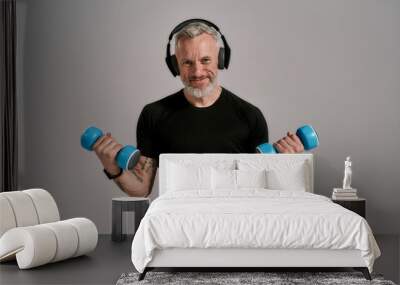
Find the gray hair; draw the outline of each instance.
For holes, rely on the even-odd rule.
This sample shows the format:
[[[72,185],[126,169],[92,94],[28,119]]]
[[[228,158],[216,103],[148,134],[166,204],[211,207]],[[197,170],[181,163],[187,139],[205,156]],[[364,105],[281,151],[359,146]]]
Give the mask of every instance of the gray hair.
[[[206,24],[202,22],[193,22],[183,27],[180,31],[176,33],[175,38],[175,51],[178,47],[178,44],[180,39],[185,38],[193,38],[198,36],[204,33],[206,33],[212,36],[218,44],[221,37],[217,30],[213,27],[209,26]]]

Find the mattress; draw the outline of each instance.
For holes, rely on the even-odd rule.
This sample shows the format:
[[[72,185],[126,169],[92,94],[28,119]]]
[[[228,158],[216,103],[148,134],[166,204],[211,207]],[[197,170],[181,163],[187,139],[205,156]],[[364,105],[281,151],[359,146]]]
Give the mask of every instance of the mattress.
[[[132,245],[132,261],[136,269],[141,273],[152,259],[156,249],[181,248],[216,249],[220,248],[285,249],[306,249],[359,250],[366,266],[372,272],[374,260],[379,256],[380,252],[367,221],[360,216],[334,203],[327,197],[307,192],[283,190],[271,190],[260,188],[251,188],[238,191],[223,191],[209,195],[193,190],[166,192],[152,202],[135,235]]]

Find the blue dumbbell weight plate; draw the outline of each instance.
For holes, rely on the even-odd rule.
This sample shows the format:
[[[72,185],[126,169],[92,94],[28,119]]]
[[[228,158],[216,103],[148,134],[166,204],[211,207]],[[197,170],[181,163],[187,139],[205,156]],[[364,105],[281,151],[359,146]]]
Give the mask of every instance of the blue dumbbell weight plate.
[[[137,163],[140,157],[140,151],[133,146],[131,145],[127,145],[118,152],[117,157],[117,162],[119,166],[123,169],[132,169]]]
[[[257,147],[257,151],[260,153],[271,154],[276,154],[277,152],[275,148],[272,144],[267,143],[263,143],[265,144],[260,145]]]
[[[316,131],[309,125],[304,125],[297,130],[296,135],[299,137],[303,144],[305,150],[309,150],[315,148],[319,145],[319,140]]]
[[[93,146],[99,137],[103,136],[103,132],[98,128],[93,126],[89,127],[84,131],[84,132],[81,137],[81,146],[87,150],[90,151],[92,151]]]

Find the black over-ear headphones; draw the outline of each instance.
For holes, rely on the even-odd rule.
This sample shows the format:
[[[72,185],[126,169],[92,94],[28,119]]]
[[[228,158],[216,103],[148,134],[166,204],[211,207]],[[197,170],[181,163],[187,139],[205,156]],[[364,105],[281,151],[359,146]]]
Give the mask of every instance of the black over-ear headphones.
[[[220,35],[223,42],[224,46],[219,49],[218,58],[218,69],[227,69],[229,65],[230,59],[231,50],[224,36],[220,31],[218,27],[213,23],[203,19],[190,19],[181,23],[175,27],[172,31],[169,36],[168,41],[166,52],[166,57],[165,59],[168,67],[172,74],[175,76],[179,75],[179,68],[176,56],[175,54],[171,56],[170,51],[170,43],[174,35],[184,27],[189,24],[196,22],[201,22],[209,26],[214,28]]]

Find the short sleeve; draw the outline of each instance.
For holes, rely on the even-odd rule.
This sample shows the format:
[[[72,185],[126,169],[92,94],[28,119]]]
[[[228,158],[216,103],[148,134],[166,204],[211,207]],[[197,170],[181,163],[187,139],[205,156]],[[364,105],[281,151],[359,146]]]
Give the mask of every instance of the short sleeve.
[[[260,144],[267,143],[269,142],[269,138],[268,129],[267,123],[261,111],[257,108],[256,107],[253,113],[254,117],[252,120],[252,123],[250,139],[250,147],[253,152],[256,152],[256,147],[260,145]]]
[[[159,150],[157,149],[156,142],[155,133],[156,127],[154,118],[152,113],[147,104],[143,109],[138,119],[136,135],[137,137],[137,147],[140,151],[142,155],[148,157],[152,158],[156,160],[158,166]]]

